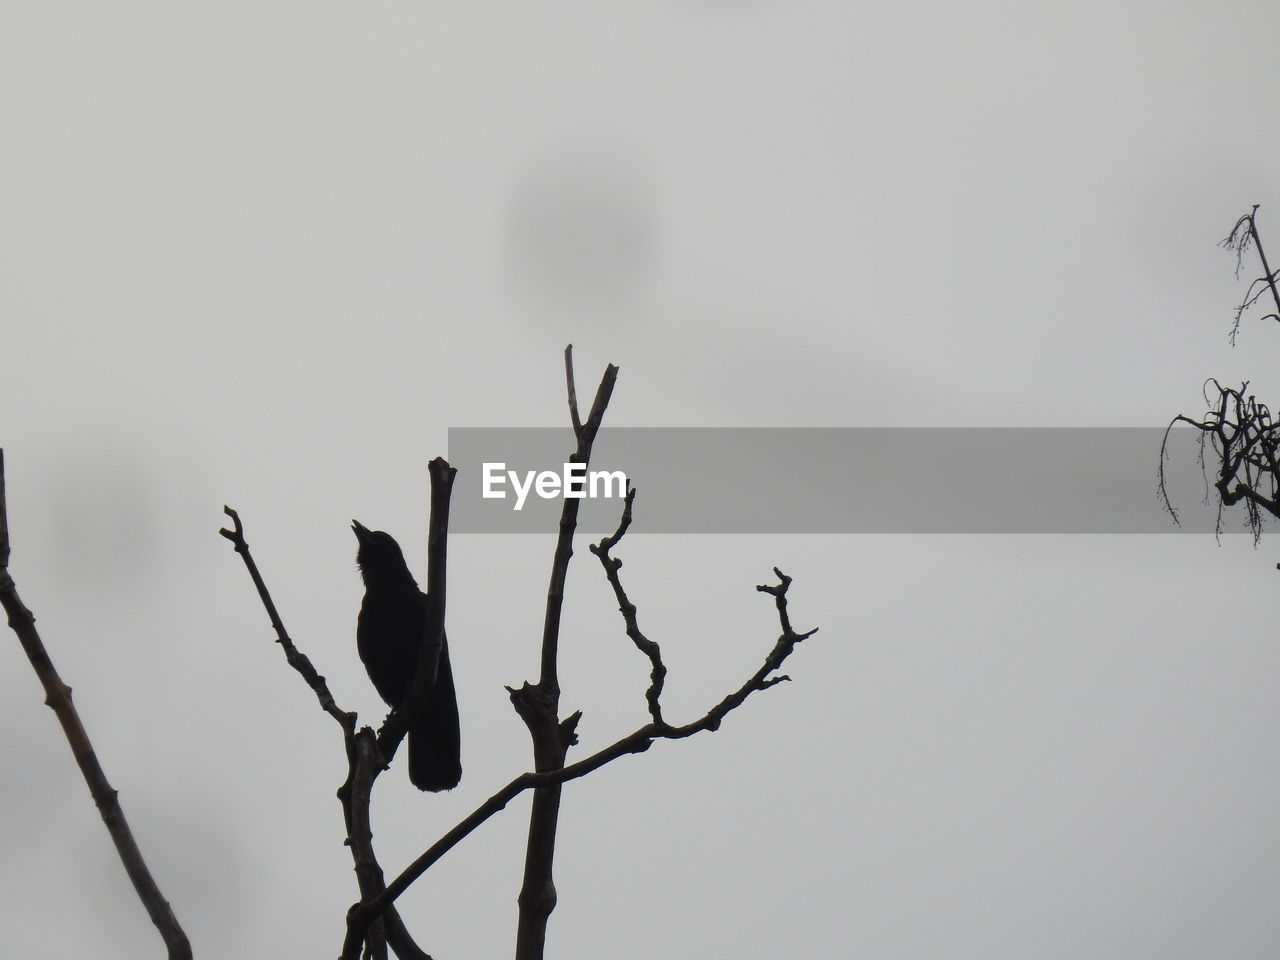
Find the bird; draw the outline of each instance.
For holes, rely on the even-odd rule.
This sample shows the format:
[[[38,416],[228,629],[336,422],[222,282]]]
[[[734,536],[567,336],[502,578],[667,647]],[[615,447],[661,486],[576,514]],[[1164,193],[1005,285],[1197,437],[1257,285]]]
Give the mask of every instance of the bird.
[[[433,605],[432,597],[420,591],[397,541],[385,531],[372,531],[353,519],[351,527],[359,543],[356,560],[366,589],[357,623],[357,650],[370,678],[382,699],[393,709],[401,707],[415,675],[429,614]],[[442,638],[435,685],[417,720],[409,728],[407,743],[409,780],[420,790],[434,792],[453,789],[461,779],[459,716],[446,636]]]

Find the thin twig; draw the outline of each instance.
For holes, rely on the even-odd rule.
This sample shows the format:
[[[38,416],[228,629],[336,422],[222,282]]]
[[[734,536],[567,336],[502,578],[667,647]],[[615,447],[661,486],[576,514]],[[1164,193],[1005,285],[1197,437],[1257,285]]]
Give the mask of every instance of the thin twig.
[[[1256,225],[1256,215],[1260,205],[1254,204],[1250,213],[1240,217],[1220,245],[1235,252],[1237,257],[1236,276],[1238,280],[1244,264],[1244,255],[1252,242],[1256,246],[1264,269],[1264,275],[1251,281],[1243,298],[1236,308],[1232,327],[1229,334],[1229,341],[1234,347],[1244,313],[1257,302],[1269,288],[1277,307],[1277,312],[1265,315],[1263,319],[1275,319],[1280,321],[1280,292],[1277,288],[1277,276],[1270,269]]]
[[[580,433],[582,428],[577,399],[572,357],[572,344],[568,344],[565,349],[564,354],[568,401],[572,424],[576,438]]]
[[[559,629],[567,571],[572,555],[572,541],[576,526],[581,498],[564,497],[557,542],[553,558],[553,568],[548,593],[542,640],[540,686],[557,699],[559,694],[557,664]],[[582,424],[575,423],[576,451],[569,457],[572,463],[589,464],[594,441],[600,427],[616,381],[619,368],[609,363],[600,381],[587,421]],[[571,344],[565,352],[567,370],[572,373]],[[572,402],[572,409],[576,411],[576,395]]]
[[[651,662],[650,685],[645,693],[650,715],[655,725],[660,729],[666,726],[662,716],[660,699],[667,671],[662,661],[659,645],[646,637],[639,628],[636,607],[629,599],[620,579],[621,560],[610,556],[610,550],[618,544],[627,531],[632,521],[632,510],[636,492],[632,487],[627,493],[620,523],[614,534],[603,538],[599,543],[590,545],[589,549],[600,561],[614,593],[624,620],[626,632],[640,652],[646,655]]]
[[[9,624],[17,636],[45,690],[46,704],[54,710],[91,793],[134,888],[165,943],[170,960],[190,960],[193,950],[171,907],[155,882],[128,825],[116,791],[108,781],[72,700],[72,691],[57,672],[36,630],[34,616],[19,598],[15,583],[9,572],[10,544],[5,493],[3,451],[0,449],[0,603],[7,613]]]
[[[241,556],[276,633],[277,639],[285,654],[288,664],[296,670],[316,695],[322,708],[345,729],[354,729],[356,714],[339,709],[328,688],[325,678],[315,668],[308,657],[299,651],[288,634],[267,587],[253,558],[243,534],[243,528],[238,512],[228,506],[224,506],[224,513],[232,519],[233,530],[222,528],[217,532],[232,543],[236,552]]]

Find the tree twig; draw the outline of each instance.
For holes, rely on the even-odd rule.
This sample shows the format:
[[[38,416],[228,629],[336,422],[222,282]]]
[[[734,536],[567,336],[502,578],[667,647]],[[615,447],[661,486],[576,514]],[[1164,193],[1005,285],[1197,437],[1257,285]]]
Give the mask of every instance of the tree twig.
[[[638,649],[647,656],[651,663],[650,684],[645,694],[650,715],[657,728],[666,728],[662,715],[660,699],[667,671],[662,661],[659,645],[648,639],[640,630],[637,619],[637,608],[629,599],[619,577],[623,561],[610,555],[610,550],[617,545],[627,531],[632,520],[632,510],[636,492],[632,487],[627,493],[620,523],[614,534],[604,538],[597,544],[590,544],[589,549],[600,560],[607,578],[614,591],[625,624],[626,632]]]
[[[1243,257],[1251,242],[1256,246],[1264,271],[1263,277],[1254,278],[1247,289],[1244,297],[1236,309],[1233,325],[1229,335],[1230,344],[1235,345],[1244,312],[1255,303],[1269,290],[1277,307],[1277,312],[1268,314],[1263,318],[1280,320],[1280,291],[1277,287],[1277,276],[1269,266],[1256,225],[1256,215],[1260,205],[1254,204],[1250,212],[1237,220],[1229,234],[1219,245],[1236,252],[1237,258],[1236,272],[1237,280],[1243,267]]]
[[[36,629],[34,615],[21,601],[9,569],[10,547],[4,477],[3,450],[0,450],[0,603],[7,613],[9,625],[17,636],[45,690],[46,704],[54,710],[78,764],[133,886],[166,945],[170,960],[190,960],[193,950],[171,907],[155,882],[128,825],[116,791],[108,781],[72,700],[72,691],[57,672]]]
[[[326,679],[315,668],[308,657],[300,652],[288,634],[268,589],[254,560],[244,537],[242,523],[236,510],[224,505],[224,513],[232,519],[233,530],[222,528],[217,532],[232,543],[236,552],[241,556],[274,629],[289,666],[296,670],[315,694],[322,708],[345,729],[354,729],[356,715],[351,712],[343,711],[336,703],[327,686]]]
[[[567,571],[572,555],[572,541],[576,526],[581,498],[565,497],[563,503],[542,635],[540,686],[558,698],[559,693],[557,665],[559,630]],[[608,364],[599,384],[586,423],[578,423],[570,344],[566,349],[566,369],[577,448],[570,458],[570,462],[588,464],[596,435],[601,425],[616,382],[618,367]]]
[[[571,422],[576,436],[580,433],[582,428],[577,399],[572,357],[572,343],[565,347],[564,355],[567,386],[568,404],[571,417]]]

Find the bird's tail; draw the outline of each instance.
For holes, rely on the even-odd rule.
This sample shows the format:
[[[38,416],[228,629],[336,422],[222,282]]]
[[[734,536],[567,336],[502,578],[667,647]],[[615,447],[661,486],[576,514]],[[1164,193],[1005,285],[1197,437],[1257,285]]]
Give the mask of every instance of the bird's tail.
[[[408,770],[410,781],[421,790],[435,792],[452,789],[458,785],[461,776],[459,724],[455,690],[446,645],[441,652],[437,673],[436,685],[417,722],[408,734]]]
[[[458,785],[461,776],[460,759],[457,751],[442,750],[440,745],[434,741],[431,731],[425,730],[421,724],[408,734],[408,769],[410,781],[420,790],[435,792],[452,789]]]

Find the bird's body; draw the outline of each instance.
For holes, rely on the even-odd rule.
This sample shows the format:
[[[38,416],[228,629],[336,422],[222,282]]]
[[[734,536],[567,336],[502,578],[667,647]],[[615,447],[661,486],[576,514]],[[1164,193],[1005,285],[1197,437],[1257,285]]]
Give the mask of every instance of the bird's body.
[[[431,605],[431,597],[421,592],[406,564],[400,547],[388,533],[372,531],[353,521],[353,529],[359,541],[357,560],[366,590],[358,620],[357,650],[378,693],[391,708],[400,708],[414,678]],[[433,791],[453,789],[460,780],[460,733],[456,698],[446,638],[442,637],[436,682],[417,721],[410,726],[407,743],[410,781],[421,790]]]

